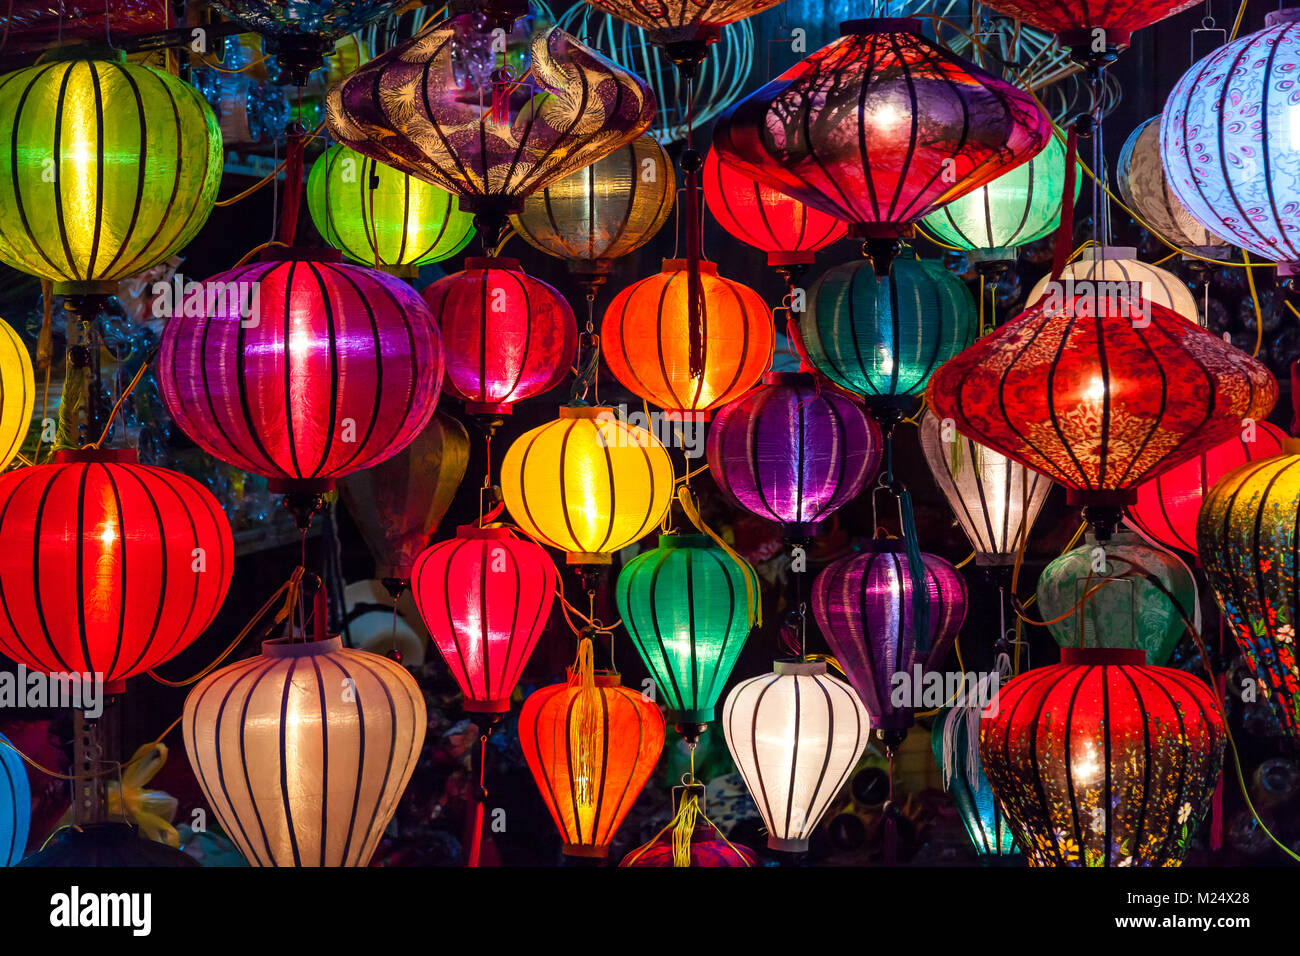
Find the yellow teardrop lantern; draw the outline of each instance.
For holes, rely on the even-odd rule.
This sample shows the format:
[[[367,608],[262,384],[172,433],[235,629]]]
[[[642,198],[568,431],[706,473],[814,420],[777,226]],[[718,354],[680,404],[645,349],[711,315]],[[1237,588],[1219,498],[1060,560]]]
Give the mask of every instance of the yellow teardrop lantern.
[[[7,468],[18,452],[31,424],[34,406],[35,386],[33,366],[25,344],[14,329],[0,320],[0,472]]]

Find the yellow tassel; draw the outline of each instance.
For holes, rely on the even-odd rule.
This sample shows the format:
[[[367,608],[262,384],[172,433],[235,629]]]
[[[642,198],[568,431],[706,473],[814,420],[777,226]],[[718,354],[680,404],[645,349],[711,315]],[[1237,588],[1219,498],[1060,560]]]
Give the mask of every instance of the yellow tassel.
[[[692,796],[682,801],[672,826],[673,867],[690,867],[692,858],[691,841],[699,810],[697,797]]]
[[[593,806],[596,801],[596,772],[594,756],[598,731],[598,718],[601,707],[600,695],[596,689],[594,675],[594,649],[590,637],[583,637],[579,642],[576,660],[569,673],[569,685],[578,689],[573,709],[571,730],[576,741],[575,780],[576,799],[578,804],[585,807]]]
[[[761,627],[763,622],[758,574],[753,566],[704,523],[687,487],[683,485],[678,488],[678,499],[686,515],[699,531],[709,537],[730,557],[740,565],[744,573],[747,600],[751,627]]]

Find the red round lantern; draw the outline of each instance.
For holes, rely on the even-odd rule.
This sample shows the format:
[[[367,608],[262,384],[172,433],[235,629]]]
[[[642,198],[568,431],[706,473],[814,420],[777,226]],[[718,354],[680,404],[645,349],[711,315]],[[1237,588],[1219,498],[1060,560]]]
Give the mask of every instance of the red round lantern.
[[[847,228],[844,222],[796,199],[760,183],[719,161],[716,151],[710,147],[703,171],[703,186],[706,205],[717,221],[731,236],[766,253],[768,265],[779,268],[812,264],[815,252],[846,236]]]
[[[758,865],[753,851],[744,846],[725,841],[711,824],[697,822],[690,835],[688,866],[704,868],[747,867]],[[661,833],[651,844],[628,853],[619,865],[623,867],[651,867],[662,868],[678,866],[672,832]]]
[[[506,527],[461,526],[455,539],[434,544],[416,559],[411,583],[414,600],[432,639],[462,691],[465,710],[474,713],[503,713],[509,710],[511,696],[526,663],[547,623],[557,587],[555,564],[541,546],[515,537]]]
[[[580,676],[571,669],[569,682],[539,689],[526,699],[519,718],[519,737],[524,756],[564,842],[563,852],[569,856],[606,857],[615,833],[653,771],[665,739],[665,720],[657,707],[637,691],[621,686],[617,673],[596,671],[593,686],[583,686]]]
[[[601,332],[602,354],[613,376],[629,390],[672,415],[694,420],[707,420],[710,410],[733,400],[752,387],[772,362],[775,335],[770,312],[760,296],[747,286],[718,276],[714,262],[700,262],[701,307],[695,324],[690,322],[687,260],[664,260],[662,272],[633,284],[618,294],[605,312]]]
[[[1018,844],[1034,866],[1164,866],[1180,864],[1216,786],[1227,736],[1213,692],[1202,681],[1181,670],[1147,665],[1142,649],[1063,649],[1061,663],[1028,671],[1005,684],[980,721],[980,757],[992,790],[1006,812]]]
[[[510,415],[513,403],[542,394],[558,385],[568,373],[577,349],[577,331],[574,313],[564,297],[553,286],[525,274],[516,258],[468,258],[465,270],[442,278],[426,288],[422,295],[440,326],[446,358],[446,381],[449,391],[466,402],[466,411],[472,414]]]
[[[12,471],[0,476],[0,576],[0,652],[36,671],[102,675],[107,685],[116,685],[173,657],[200,635],[216,615],[230,585],[234,546],[228,520],[215,498],[194,480],[177,472],[139,464],[134,449],[56,451],[53,463]]]
[[[421,432],[434,413],[444,362],[437,327],[419,295],[402,281],[377,271],[340,262],[338,254],[320,250],[291,250],[283,257],[238,267],[209,279],[195,295],[178,295],[160,346],[157,375],[164,400],[181,429],[203,449],[225,462],[269,479],[273,491],[314,493],[331,489],[336,478],[375,465],[402,450]]]
[[[1136,490],[1136,502],[1128,508],[1128,516],[1146,535],[1164,546],[1194,554],[1198,551],[1196,528],[1203,498],[1208,490],[1224,475],[1249,461],[1273,457],[1282,453],[1283,443],[1288,437],[1285,430],[1262,420],[1251,428],[1139,485]]]
[[[1108,0],[1074,0],[1067,4],[1051,0],[990,0],[986,5],[992,10],[1041,30],[1056,34],[1064,45],[1081,50],[1085,57],[1105,53],[1112,54],[1128,46],[1132,33],[1196,5],[1197,0],[1133,0],[1123,3],[1113,3]],[[1094,47],[1099,39],[1105,45],[1102,51]]]

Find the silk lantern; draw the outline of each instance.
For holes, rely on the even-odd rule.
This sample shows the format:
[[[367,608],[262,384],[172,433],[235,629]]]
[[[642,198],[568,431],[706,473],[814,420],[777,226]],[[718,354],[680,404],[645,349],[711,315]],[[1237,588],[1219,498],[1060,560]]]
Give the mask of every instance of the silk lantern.
[[[939,262],[897,257],[884,275],[878,274],[870,260],[858,260],[833,267],[811,285],[806,310],[799,317],[800,337],[810,363],[834,383],[865,398],[874,411],[906,410],[915,405],[935,369],[973,342],[978,323],[974,299],[965,284]]]
[[[882,442],[879,429],[853,401],[838,392],[820,386],[811,373],[769,373],[759,389],[720,410],[706,438],[706,456],[712,476],[722,492],[742,508],[758,516],[781,524],[786,535],[796,538],[813,536],[823,520],[856,497],[881,464]]]
[[[1090,533],[1083,545],[1054,558],[1043,570],[1037,584],[1038,602],[1053,638],[1062,648],[1077,647],[1135,648],[1144,651],[1147,664],[1165,665],[1181,637],[1187,632],[1185,621],[1193,621],[1196,611],[1196,585],[1186,567],[1173,556],[1146,545],[1135,533],[1119,532],[1103,545]]]
[[[687,260],[663,260],[663,271],[621,290],[606,310],[601,329],[602,356],[614,377],[630,391],[663,409],[671,417],[697,421],[707,420],[711,410],[736,399],[751,388],[772,362],[775,334],[769,310],[758,293],[740,283],[718,276],[713,262],[699,263],[700,305],[696,323],[691,321],[689,302],[690,281]]]
[[[621,686],[617,673],[596,671],[589,685],[571,670],[569,682],[540,688],[525,700],[519,719],[519,738],[524,757],[562,838],[564,855],[606,858],[614,836],[652,772],[665,740],[664,719],[657,707],[637,691]]]
[[[615,585],[615,598],[622,621],[638,653],[653,678],[670,721],[682,725],[708,724],[714,720],[714,710],[753,624],[759,594],[756,574],[702,534],[660,535],[658,547],[644,552],[624,564]]]
[[[753,850],[726,840],[712,824],[697,822],[689,835],[689,866],[705,868],[746,867],[758,865]],[[662,868],[678,866],[676,859],[677,849],[674,844],[675,834],[671,832],[662,835],[650,845],[631,852],[620,863],[620,867],[647,867]]]
[[[819,661],[776,661],[772,673],[744,680],[730,691],[723,705],[722,724],[727,745],[766,826],[769,849],[786,852],[806,852],[809,838],[829,806],[843,788],[866,747],[872,723],[865,708],[851,687],[827,674],[826,663]]]
[[[198,308],[182,308],[169,320],[161,342],[156,371],[164,401],[180,428],[205,451],[234,466],[268,478],[273,492],[318,493],[332,489],[336,479],[379,463],[405,448],[425,427],[434,413],[444,361],[437,326],[418,294],[403,282],[377,271],[333,261],[322,251],[290,250],[285,256],[234,268],[206,281]]]
[[[563,296],[552,286],[525,273],[517,260],[508,258],[467,258],[464,270],[444,277],[425,288],[422,296],[439,325],[446,359],[447,390],[464,401],[469,415],[511,415],[513,404],[544,393],[558,385],[568,373],[577,350],[578,334],[573,311]]]
[[[1065,5],[1048,0],[993,0],[988,5],[990,9],[1028,25],[1057,35],[1063,45],[1084,53],[1096,54],[1113,53],[1128,46],[1133,32],[1162,20],[1195,5],[1196,0],[1140,0],[1120,5],[1098,0],[1081,0]],[[1096,49],[1099,41],[1104,45],[1103,50]]]
[[[0,262],[54,282],[55,294],[114,294],[118,280],[142,273],[184,247],[203,226],[214,206],[222,169],[222,142],[215,115],[196,89],[168,73],[128,61],[120,51],[106,51],[102,57],[87,58],[83,48],[69,47],[49,52],[42,63],[0,76]]]
[[[948,562],[938,556],[922,553],[923,572],[915,576],[900,539],[877,539],[867,543],[863,552],[839,559],[822,570],[814,581],[811,604],[818,626],[872,720],[872,726],[885,733],[887,741],[896,748],[913,722],[914,702],[923,689],[926,672],[937,670],[943,663],[965,619],[968,597],[965,583],[960,573]],[[918,625],[915,589],[922,581],[926,592],[919,598],[928,605],[928,622],[923,633]],[[911,694],[900,699],[898,688],[911,687]]]
[[[919,20],[879,18],[844,22],[839,39],[801,61],[726,111],[715,126],[714,145],[720,160],[759,182],[849,223],[851,235],[886,240],[908,233],[912,224],[940,206],[974,190],[1033,157],[1051,139],[1051,122],[1030,94],[960,58],[923,36]]]
[[[12,866],[25,856],[32,810],[32,801],[26,768],[22,759],[4,735],[0,733],[0,866]]]
[[[6,469],[19,452],[31,425],[36,391],[33,367],[26,344],[9,324],[0,319],[0,471]]]
[[[1161,153],[1169,187],[1194,218],[1208,230],[1261,258],[1279,263],[1286,274],[1300,267],[1300,219],[1293,204],[1284,199],[1300,187],[1300,140],[1290,133],[1297,120],[1288,91],[1291,75],[1300,65],[1300,10],[1292,9],[1268,12],[1265,29],[1229,42],[1192,66],[1175,85],[1166,102],[1161,121]]]
[[[667,0],[661,3],[649,4],[633,0],[591,0],[591,6],[644,30],[653,43],[665,48],[670,58],[679,59],[681,47],[699,47],[717,41],[722,27],[751,16],[777,4],[782,0]]]
[[[1214,694],[1202,681],[1180,670],[1147,665],[1140,649],[1064,648],[1061,663],[1031,670],[1005,684],[981,721],[981,758],[989,781],[1031,866],[1175,866],[1181,863],[1209,803],[1220,772],[1226,733]]]
[[[387,657],[343,647],[338,636],[315,641],[265,640],[261,654],[213,672],[193,687],[185,701],[182,725],[187,754],[208,804],[224,830],[251,866],[367,866],[414,770],[425,735],[427,718],[423,693],[407,671]]]
[[[932,753],[943,774],[944,787],[952,800],[978,858],[985,863],[1015,857],[1018,853],[1008,820],[996,798],[983,771],[979,756],[979,712],[960,707],[942,710],[934,719],[931,737]],[[967,715],[973,713],[975,719],[973,728]]]
[[[6,543],[0,554],[0,652],[38,672],[101,675],[105,684],[116,690],[128,678],[150,670],[191,644],[213,620],[229,588],[235,552],[229,522],[214,496],[190,477],[168,470],[139,464],[134,449],[85,449],[56,451],[53,463],[28,467],[0,475],[0,535]]]
[[[1050,286],[1052,275],[1045,276],[1038,281],[1026,297],[1026,303],[1032,305],[1058,287],[1067,297],[1073,294],[1094,296],[1100,299],[1109,295],[1133,300],[1142,299],[1169,309],[1193,323],[1204,325],[1197,303],[1185,282],[1176,275],[1156,266],[1137,261],[1137,248],[1094,246],[1084,252],[1080,258],[1064,266],[1055,287]]]
[[[311,218],[326,242],[344,253],[351,260],[409,278],[417,274],[419,266],[447,259],[464,249],[473,236],[472,216],[459,210],[453,195],[338,144],[329,147],[313,164],[307,183],[307,201]]]
[[[1009,567],[1033,526],[1052,486],[1047,477],[961,435],[927,411],[921,420],[920,443],[930,472],[974,550],[976,565],[983,567]]]
[[[1116,181],[1125,203],[1161,237],[1181,247],[1200,252],[1213,258],[1223,258],[1225,243],[1194,218],[1170,188],[1164,169],[1160,144],[1160,116],[1155,116],[1136,127],[1123,145],[1117,162]]]
[[[549,618],[559,582],[554,564],[543,548],[500,527],[461,526],[454,539],[437,543],[419,555],[411,580],[416,604],[435,644],[464,695],[464,709],[472,713],[499,714],[508,711],[515,686]]]
[[[1197,555],[1196,529],[1198,516],[1207,492],[1226,474],[1247,462],[1272,457],[1281,453],[1287,436],[1285,431],[1265,421],[1252,423],[1229,439],[1137,486],[1135,502],[1127,508],[1129,520],[1148,537],[1166,547]]]
[[[501,491],[507,509],[520,528],[543,543],[565,552],[568,564],[610,564],[613,553],[640,539],[660,523],[672,500],[674,483],[671,459],[659,440],[642,428],[620,421],[613,408],[572,405],[560,408],[558,419],[522,434],[508,449],[501,467]]]
[[[1205,572],[1225,620],[1257,684],[1257,697],[1287,734],[1300,737],[1300,670],[1297,666],[1295,632],[1300,620],[1296,610],[1297,570],[1300,566],[1300,541],[1296,531],[1300,517],[1300,441],[1287,438],[1279,456],[1244,463],[1226,474],[1206,493],[1197,524],[1197,544]]]

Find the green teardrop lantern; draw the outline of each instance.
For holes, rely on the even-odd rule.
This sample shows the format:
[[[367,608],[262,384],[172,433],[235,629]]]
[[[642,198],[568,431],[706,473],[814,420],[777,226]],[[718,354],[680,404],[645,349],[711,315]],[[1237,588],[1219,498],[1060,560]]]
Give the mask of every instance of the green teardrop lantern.
[[[616,582],[615,597],[624,626],[655,681],[671,721],[683,726],[713,722],[715,707],[751,627],[751,610],[759,599],[758,582],[752,569],[733,558],[704,534],[660,535],[657,547],[636,556],[624,566]]]

